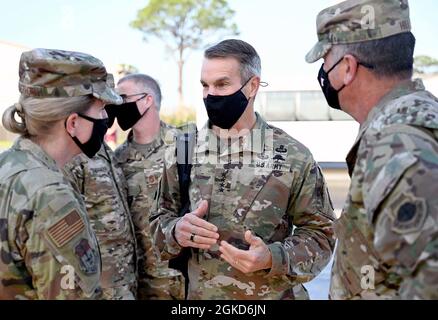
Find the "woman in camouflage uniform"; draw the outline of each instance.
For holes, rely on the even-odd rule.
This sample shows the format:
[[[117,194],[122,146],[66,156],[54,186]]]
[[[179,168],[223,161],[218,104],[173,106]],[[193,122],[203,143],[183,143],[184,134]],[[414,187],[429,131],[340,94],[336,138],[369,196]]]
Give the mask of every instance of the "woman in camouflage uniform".
[[[104,110],[105,103],[121,103],[122,98],[113,91],[112,79],[100,60],[86,54],[56,50],[37,49],[22,54],[20,62],[20,102],[7,109],[3,116],[3,127],[20,136],[11,148],[0,155],[0,299],[72,299],[99,298],[101,291],[99,281],[101,270],[100,254],[95,236],[87,219],[85,208],[81,197],[70,185],[59,170],[68,161],[82,151],[90,157],[98,151],[107,128],[106,114]]]

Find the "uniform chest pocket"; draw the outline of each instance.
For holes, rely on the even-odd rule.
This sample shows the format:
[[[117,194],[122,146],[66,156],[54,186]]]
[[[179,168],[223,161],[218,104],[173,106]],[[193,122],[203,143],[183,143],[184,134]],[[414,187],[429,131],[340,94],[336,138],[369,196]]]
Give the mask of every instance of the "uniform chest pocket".
[[[291,227],[287,211],[290,196],[290,192],[292,177],[291,173],[283,173],[281,176],[273,172],[266,181],[261,189],[254,198],[244,218],[245,227],[253,231],[266,242],[270,243],[284,239],[290,232]]]
[[[157,172],[157,171],[145,169],[140,169],[142,170],[137,170],[131,174],[127,177],[128,187],[128,195],[134,198],[136,197],[141,193],[145,193],[143,194],[149,193],[150,189],[156,189],[160,180],[161,176],[161,171]]]
[[[155,197],[159,184],[161,177],[161,172],[157,172],[144,170],[137,172],[128,179],[128,200],[130,209],[135,221],[137,214],[143,213],[139,216],[143,216],[145,212],[149,213],[154,204]]]
[[[146,189],[147,187],[145,176],[142,171],[138,171],[131,174],[127,177],[128,191],[128,197],[135,199],[141,193],[142,189]]]

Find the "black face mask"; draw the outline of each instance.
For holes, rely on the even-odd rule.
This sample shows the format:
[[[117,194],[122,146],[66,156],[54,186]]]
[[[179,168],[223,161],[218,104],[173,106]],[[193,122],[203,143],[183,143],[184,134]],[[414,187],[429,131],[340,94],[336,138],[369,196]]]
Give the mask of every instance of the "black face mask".
[[[345,83],[341,88],[337,90],[333,87],[329,79],[329,73],[345,58],[343,57],[329,70],[324,72],[324,63],[321,67],[318,76],[318,81],[329,106],[337,110],[341,110],[339,99],[339,93],[346,87]],[[363,66],[370,69],[374,69],[375,68],[371,65],[364,63],[358,62],[358,66]]]
[[[91,136],[89,140],[85,143],[80,142],[77,137],[71,137],[76,144],[87,157],[93,158],[100,149],[104,140],[104,137],[107,131],[108,127],[108,118],[102,119],[95,119],[82,114],[78,113],[78,117],[79,116],[93,123],[93,128]]]
[[[106,111],[108,116],[108,128],[111,128],[113,125],[116,117],[117,117],[119,105],[106,105],[105,108]]]
[[[223,129],[228,129],[232,128],[234,124],[238,121],[246,109],[248,105],[249,101],[244,94],[242,90],[251,79],[251,77],[238,91],[233,94],[225,96],[218,96],[208,95],[205,99],[204,97],[204,102],[208,116],[212,124]]]
[[[138,111],[137,101],[141,100],[147,96],[145,93],[143,96],[135,101],[122,104],[123,105],[107,105],[106,109],[111,126],[114,123],[114,119],[117,117],[118,124],[123,131],[126,131],[132,128],[148,111],[150,107],[142,114]]]
[[[342,57],[328,72],[324,71],[324,63],[321,67],[318,76],[318,81],[321,87],[323,93],[327,101],[328,105],[332,108],[337,110],[341,110],[341,108],[339,100],[339,92],[340,92],[345,88],[345,84],[340,89],[336,90],[331,84],[330,80],[329,79],[329,74],[343,59]]]

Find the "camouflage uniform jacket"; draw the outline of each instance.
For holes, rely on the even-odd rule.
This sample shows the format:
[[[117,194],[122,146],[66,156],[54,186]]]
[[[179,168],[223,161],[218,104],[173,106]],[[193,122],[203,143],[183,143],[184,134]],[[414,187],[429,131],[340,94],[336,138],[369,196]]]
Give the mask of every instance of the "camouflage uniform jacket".
[[[104,143],[98,153],[91,160],[83,154],[78,155],[65,165],[63,169],[65,175],[76,189],[83,196],[91,225],[97,237],[102,257],[102,274],[100,279],[105,299],[134,299],[136,291],[136,273],[135,240],[132,222],[127,202],[127,185],[122,170],[117,166],[113,153],[109,147]]]
[[[97,241],[88,221],[84,205],[80,196],[70,185],[57,167],[55,162],[37,145],[25,138],[19,138],[11,148],[0,155],[0,299],[80,299],[95,298],[100,296],[99,280],[101,271],[101,263]],[[69,281],[69,274],[73,275]]]
[[[192,257],[189,263],[189,299],[254,299],[308,299],[308,295],[302,284],[314,278],[329,262],[335,242],[333,235],[332,223],[334,219],[331,202],[322,173],[308,149],[281,130],[269,125],[257,114],[257,122],[249,134],[232,143],[218,137],[210,130],[208,123],[198,134],[189,192],[192,212],[203,199],[209,201],[209,211],[205,219],[218,227],[220,238],[241,249],[249,249],[244,239],[244,232],[249,229],[268,244],[272,257],[272,269],[244,274],[221,259],[217,244],[210,250],[192,250]],[[162,179],[158,209],[152,225],[154,240],[165,259],[179,254],[181,250],[172,233],[178,218],[180,196],[176,163],[168,155]]]
[[[362,124],[358,138],[347,159],[352,180],[348,198],[341,217],[336,223],[336,233],[339,240],[332,275],[330,294],[333,299],[367,298],[372,299],[386,298],[423,299],[438,298],[438,145],[438,100],[425,90],[421,80],[416,80],[403,83],[386,95],[370,113],[365,123]]]
[[[161,121],[160,134],[154,141],[146,145],[137,144],[133,139],[132,132],[128,135],[128,139],[116,150],[115,154],[119,165],[124,172],[128,185],[128,197],[138,245],[137,251],[139,276],[139,299],[166,299],[171,298],[184,299],[184,287],[182,275],[179,271],[168,268],[168,261],[161,261],[159,254],[153,245],[149,221],[151,209],[155,202],[155,196],[163,170],[165,150],[173,145],[175,137],[175,129]]]

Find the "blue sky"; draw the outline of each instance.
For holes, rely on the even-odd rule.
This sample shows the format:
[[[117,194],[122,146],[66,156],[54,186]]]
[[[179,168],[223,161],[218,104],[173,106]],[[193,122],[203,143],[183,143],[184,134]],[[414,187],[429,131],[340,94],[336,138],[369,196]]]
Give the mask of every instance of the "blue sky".
[[[87,52],[99,58],[107,65],[126,63],[134,65],[142,72],[150,74],[158,80],[162,86],[164,97],[163,103],[165,107],[175,105],[177,100],[177,66],[165,51],[161,41],[153,39],[146,43],[142,41],[142,34],[128,25],[134,19],[138,10],[147,4],[147,0],[41,0],[37,1],[23,0],[0,0],[0,7],[2,14],[0,21],[0,40],[12,42],[31,47],[44,47]],[[235,20],[241,32],[239,37],[253,45],[262,57],[263,80],[269,82],[268,90],[318,89],[315,79],[320,63],[309,65],[305,63],[304,56],[316,41],[315,19],[318,11],[337,2],[333,0],[310,0],[306,1],[286,0],[229,0],[231,6],[236,12]],[[413,31],[417,38],[416,54],[425,54],[438,58],[438,42],[436,38],[438,31],[438,20],[435,15],[438,10],[438,0],[410,0]],[[199,76],[202,59],[202,51],[192,53],[185,69],[185,91],[186,101],[192,105],[202,104]]]

